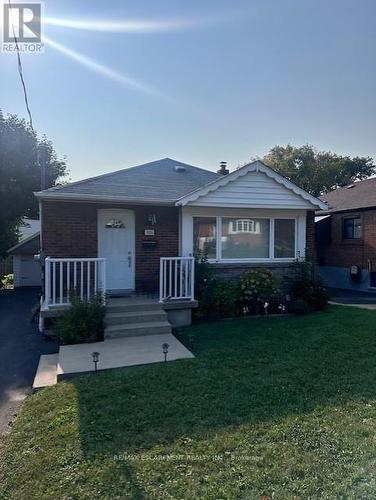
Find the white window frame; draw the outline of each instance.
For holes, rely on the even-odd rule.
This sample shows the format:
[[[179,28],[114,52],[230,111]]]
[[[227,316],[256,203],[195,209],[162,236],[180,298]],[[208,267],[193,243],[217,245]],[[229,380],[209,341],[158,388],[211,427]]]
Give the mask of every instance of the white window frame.
[[[206,218],[211,217],[216,219],[216,258],[207,259],[209,263],[227,263],[232,264],[236,263],[279,262],[292,262],[300,257],[298,249],[298,216],[289,215],[284,215],[266,216],[245,214],[240,216],[236,215],[223,215],[217,216],[211,215],[201,215],[195,214],[191,219],[201,217]],[[249,219],[253,217],[256,219],[265,219],[269,220],[269,257],[261,258],[236,258],[232,259],[228,258],[222,258],[222,218],[245,219]],[[294,235],[294,257],[276,258],[274,256],[274,245],[275,223],[275,219],[291,220],[295,220]],[[193,225],[192,227],[192,235],[193,233]]]

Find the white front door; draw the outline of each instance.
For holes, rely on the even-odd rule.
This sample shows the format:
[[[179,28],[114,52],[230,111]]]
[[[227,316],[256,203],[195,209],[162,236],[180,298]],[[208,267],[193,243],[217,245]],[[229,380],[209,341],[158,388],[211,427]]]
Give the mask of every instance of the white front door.
[[[132,210],[120,209],[100,209],[98,212],[98,257],[102,257],[106,258],[106,290],[133,290],[135,287],[134,283],[135,255],[135,232],[134,213]]]

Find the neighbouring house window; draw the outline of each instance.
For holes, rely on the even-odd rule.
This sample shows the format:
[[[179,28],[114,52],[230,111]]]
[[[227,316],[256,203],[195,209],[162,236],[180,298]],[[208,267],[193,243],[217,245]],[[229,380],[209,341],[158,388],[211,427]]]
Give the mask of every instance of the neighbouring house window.
[[[197,255],[202,254],[206,254],[209,259],[216,259],[216,217],[194,217],[193,221],[194,241],[194,254]]]
[[[231,223],[229,227],[229,233],[235,234],[238,233],[252,233],[256,234],[261,232],[261,227],[259,222],[254,220],[255,219],[236,219],[231,221]]]
[[[355,217],[351,218],[345,218],[344,220],[343,231],[343,238],[346,239],[360,239],[361,237],[361,222],[360,217]]]
[[[269,250],[270,232],[270,219],[237,219],[222,217],[221,249],[222,247],[221,258],[226,259],[269,258],[270,254]]]
[[[295,258],[295,219],[274,219],[274,258]]]
[[[118,219],[113,219],[109,221],[105,224],[106,229],[107,228],[116,229],[125,228],[124,222]]]

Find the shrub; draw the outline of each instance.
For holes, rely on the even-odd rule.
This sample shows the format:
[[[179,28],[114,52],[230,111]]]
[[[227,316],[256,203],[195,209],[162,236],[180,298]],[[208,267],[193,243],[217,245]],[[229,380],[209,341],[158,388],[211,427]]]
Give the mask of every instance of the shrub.
[[[227,281],[219,281],[214,280],[211,292],[211,312],[222,317],[229,317],[238,315],[240,310],[239,303],[240,296],[238,283]]]
[[[304,315],[313,312],[313,308],[303,299],[298,299],[290,303],[288,310],[290,312],[299,315]]]
[[[313,281],[299,280],[294,282],[291,288],[292,301],[301,299],[311,306],[312,310],[321,310],[325,309],[328,303],[328,295],[326,289],[317,281]]]
[[[195,257],[195,297],[199,303],[199,307],[194,312],[195,317],[200,318],[206,317],[209,313],[211,308],[211,299],[212,289],[214,285],[214,280],[211,273],[208,262],[206,253],[201,253]]]
[[[81,300],[77,294],[72,294],[70,298],[71,302],[71,306],[64,316],[60,317],[54,322],[53,329],[54,334],[61,344],[73,344],[99,341],[103,340],[105,308],[102,297],[99,293],[89,300]]]
[[[255,269],[244,274],[240,280],[240,300],[243,307],[251,313],[259,313],[265,302],[275,302],[278,294],[278,283],[272,272],[268,268],[263,268],[259,269]]]
[[[4,288],[12,288],[14,284],[14,275],[12,274],[6,274],[8,275],[4,275],[1,279],[1,283]]]
[[[292,282],[290,291],[291,297],[293,302],[300,300],[305,301],[310,306],[311,310],[316,311],[325,309],[328,303],[329,297],[327,292],[318,279],[315,278],[313,265],[307,261],[297,264],[297,272],[300,268],[300,275],[298,274],[297,278]]]

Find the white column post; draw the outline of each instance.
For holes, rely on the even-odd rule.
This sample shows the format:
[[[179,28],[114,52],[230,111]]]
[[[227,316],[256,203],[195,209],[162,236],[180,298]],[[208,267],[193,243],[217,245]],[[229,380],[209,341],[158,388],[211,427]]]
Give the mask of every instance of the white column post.
[[[50,257],[47,257],[45,260],[45,299],[47,307],[50,305],[51,297],[51,266]]]

